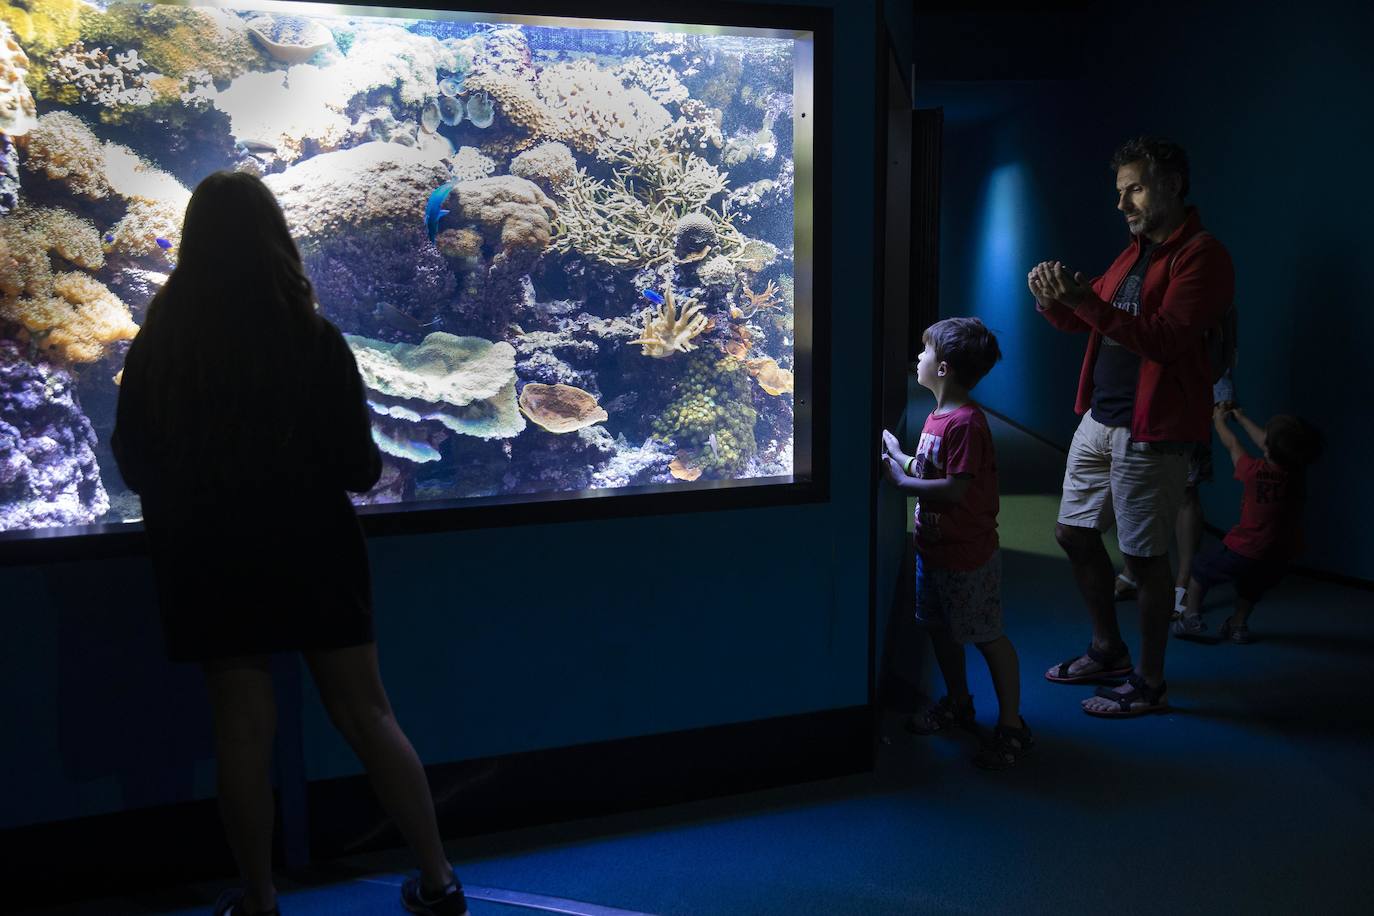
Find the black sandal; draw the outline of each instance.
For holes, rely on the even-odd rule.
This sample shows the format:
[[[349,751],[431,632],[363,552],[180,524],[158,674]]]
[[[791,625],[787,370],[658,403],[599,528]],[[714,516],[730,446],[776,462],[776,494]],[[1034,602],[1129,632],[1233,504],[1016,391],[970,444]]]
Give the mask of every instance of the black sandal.
[[[1119,708],[1104,711],[1100,711],[1084,708],[1084,712],[1093,716],[1107,718],[1129,718],[1167,710],[1169,706],[1166,698],[1167,692],[1167,683],[1162,681],[1158,687],[1152,687],[1139,675],[1131,674],[1127,681],[1132,689],[1120,694],[1114,688],[1100,687],[1095,691],[1095,696],[1114,701]]]
[[[1127,648],[1123,645],[1114,653],[1100,651],[1090,644],[1086,651],[1085,655],[1100,666],[1099,670],[1069,674],[1070,667],[1084,656],[1075,656],[1062,662],[1053,672],[1047,672],[1045,676],[1050,682],[1072,684],[1090,682],[1107,679],[1117,679],[1126,677],[1132,673],[1133,669]],[[1113,661],[1121,664],[1112,665]]]
[[[979,752],[974,758],[975,765],[983,769],[1000,770],[1009,768],[1017,763],[1021,757],[1031,752],[1035,745],[1034,736],[1022,717],[1020,728],[996,725],[992,738]]]
[[[961,728],[968,731],[976,731],[975,713],[972,695],[966,704],[957,704],[947,695],[922,712],[908,717],[905,722],[906,730],[916,735],[929,735]]]

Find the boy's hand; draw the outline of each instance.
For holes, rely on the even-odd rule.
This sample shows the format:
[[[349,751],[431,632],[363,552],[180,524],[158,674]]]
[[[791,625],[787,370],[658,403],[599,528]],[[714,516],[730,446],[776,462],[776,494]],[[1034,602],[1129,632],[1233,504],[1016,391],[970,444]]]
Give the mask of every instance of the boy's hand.
[[[1238,409],[1228,406],[1227,401],[1214,406],[1213,415],[1214,423],[1219,426],[1223,426],[1234,414],[1238,413]]]
[[[885,476],[888,481],[894,484],[900,484],[903,480],[905,476],[898,460],[890,455],[884,454],[880,459]]]
[[[901,452],[900,443],[896,436],[885,428],[882,432],[882,443],[884,454],[892,456],[896,458],[901,456]]]

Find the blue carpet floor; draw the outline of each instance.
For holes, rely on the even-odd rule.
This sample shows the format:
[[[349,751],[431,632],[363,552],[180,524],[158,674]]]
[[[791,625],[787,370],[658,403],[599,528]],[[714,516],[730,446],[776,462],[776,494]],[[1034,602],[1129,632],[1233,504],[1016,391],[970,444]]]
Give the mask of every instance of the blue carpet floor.
[[[999,423],[996,430],[1007,498],[1003,512],[1007,627],[1022,656],[1025,716],[1040,740],[1037,753],[1014,771],[987,774],[970,766],[971,738],[912,738],[890,713],[877,770],[871,774],[620,816],[476,838],[451,845],[464,882],[482,887],[517,890],[663,916],[797,916],[801,914],[1341,914],[1374,912],[1374,870],[1366,831],[1374,820],[1374,725],[1368,687],[1374,668],[1374,593],[1293,576],[1255,611],[1253,646],[1171,644],[1168,667],[1173,712],[1132,721],[1101,721],[1081,714],[1077,702],[1092,689],[1044,682],[1043,669],[1084,646],[1089,634],[1063,559],[1053,551],[1051,535],[1062,455]],[[291,915],[401,913],[395,895],[407,862],[397,853],[319,866],[282,884],[282,912]],[[207,913],[216,888],[170,888],[155,894],[47,911],[70,916]],[[970,658],[971,684],[985,724],[995,715],[995,701],[980,659]],[[473,899],[472,916],[536,912]],[[1134,605],[1121,605],[1127,640],[1137,646]]]

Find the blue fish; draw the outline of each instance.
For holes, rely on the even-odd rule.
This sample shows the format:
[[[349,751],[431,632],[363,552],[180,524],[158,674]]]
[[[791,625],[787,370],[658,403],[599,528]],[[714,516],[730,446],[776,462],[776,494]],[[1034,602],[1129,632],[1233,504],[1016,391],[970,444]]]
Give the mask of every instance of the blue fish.
[[[454,182],[446,182],[430,194],[425,209],[425,221],[428,237],[431,242],[435,241],[439,221],[451,211],[440,209],[453,188]]]
[[[113,234],[107,233],[104,237],[104,242],[107,244],[111,244],[114,242],[114,238]]]
[[[167,250],[173,247],[172,242],[163,237],[156,237],[155,241],[158,246],[164,250]]]
[[[663,305],[665,300],[659,293],[651,289],[646,289],[641,292],[643,296],[650,301],[658,305]]]

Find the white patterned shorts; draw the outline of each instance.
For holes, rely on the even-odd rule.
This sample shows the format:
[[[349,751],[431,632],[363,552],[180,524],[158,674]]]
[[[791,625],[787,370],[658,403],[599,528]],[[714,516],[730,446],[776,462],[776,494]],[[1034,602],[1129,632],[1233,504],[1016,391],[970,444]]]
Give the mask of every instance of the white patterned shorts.
[[[916,621],[926,627],[947,629],[958,644],[991,642],[1004,634],[1000,593],[1002,565],[1000,550],[996,550],[985,564],[972,570],[954,570],[926,564],[918,552],[916,564]]]

